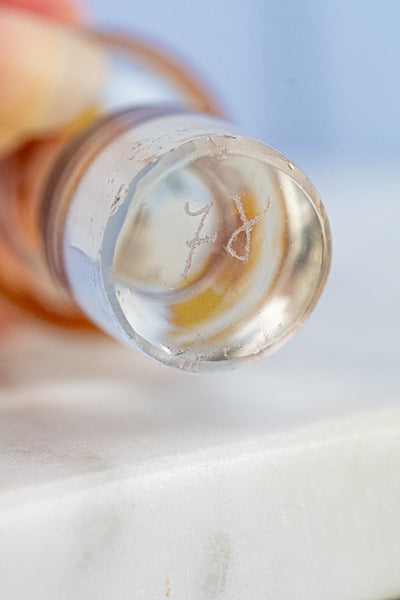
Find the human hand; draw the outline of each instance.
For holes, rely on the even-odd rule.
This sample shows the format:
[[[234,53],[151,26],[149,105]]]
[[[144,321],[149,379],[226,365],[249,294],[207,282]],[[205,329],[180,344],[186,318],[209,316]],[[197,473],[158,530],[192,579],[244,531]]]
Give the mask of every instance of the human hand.
[[[10,200],[7,190],[18,185],[21,206],[26,205],[25,214],[30,215],[29,206],[40,186],[47,169],[58,149],[57,133],[93,105],[104,76],[104,61],[99,49],[79,33],[78,25],[83,15],[71,0],[0,0],[0,201],[6,205]],[[17,290],[24,275],[19,273],[14,262],[9,260],[0,252],[1,279],[11,281]],[[4,329],[5,324],[14,320],[14,306],[0,288],[0,329]],[[13,227],[0,211],[2,229],[6,230]],[[33,140],[38,140],[34,145],[26,143]],[[20,165],[16,176],[15,164]]]
[[[101,84],[103,76],[103,59],[97,48],[72,27],[65,27],[65,23],[76,24],[80,19],[80,13],[70,0],[0,0],[0,155],[5,156],[30,139],[46,136],[62,128],[85,110],[92,102]]]

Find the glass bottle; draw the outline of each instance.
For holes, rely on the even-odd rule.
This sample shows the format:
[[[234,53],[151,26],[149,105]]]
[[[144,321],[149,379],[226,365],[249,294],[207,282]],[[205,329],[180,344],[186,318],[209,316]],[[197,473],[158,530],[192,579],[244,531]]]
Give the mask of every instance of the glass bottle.
[[[14,301],[49,318],[72,325],[82,323],[82,315],[120,341],[132,345],[162,363],[192,371],[229,367],[264,356],[276,350],[302,326],[320,297],[329,269],[331,252],[329,224],[315,189],[291,161],[262,143],[246,138],[234,125],[223,118],[208,94],[181,65],[147,43],[119,35],[88,33],[107,55],[108,73],[95,107],[56,139],[40,144],[32,143],[0,165],[0,235],[1,287]]]

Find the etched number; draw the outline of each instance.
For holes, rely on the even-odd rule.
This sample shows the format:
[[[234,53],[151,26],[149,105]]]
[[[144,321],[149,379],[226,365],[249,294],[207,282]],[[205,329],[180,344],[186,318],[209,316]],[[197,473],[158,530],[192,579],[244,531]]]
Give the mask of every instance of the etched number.
[[[260,214],[249,220],[245,213],[240,195],[237,195],[232,197],[242,222],[241,226],[233,232],[226,247],[227,252],[233,257],[243,262],[247,262],[249,257],[250,249],[250,235],[254,225],[262,219],[271,205],[271,197],[269,196],[266,206]],[[241,232],[245,232],[246,238],[246,244],[244,250],[244,254],[240,255],[233,248],[233,244],[236,240],[238,236]]]
[[[206,235],[200,238],[200,234],[204,226],[205,220],[214,204],[213,201],[197,211],[190,211],[188,202],[186,202],[184,206],[185,213],[190,216],[194,217],[202,215],[202,216],[197,229],[195,235],[192,239],[185,242],[186,246],[189,248],[189,252],[183,272],[181,277],[186,277],[188,272],[190,269],[192,264],[194,253],[197,247],[203,244],[216,241],[217,237],[217,232],[211,236]]]

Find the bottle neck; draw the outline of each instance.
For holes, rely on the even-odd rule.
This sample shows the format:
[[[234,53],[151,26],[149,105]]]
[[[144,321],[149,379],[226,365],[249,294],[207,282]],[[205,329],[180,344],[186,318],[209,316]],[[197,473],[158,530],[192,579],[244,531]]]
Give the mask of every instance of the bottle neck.
[[[47,256],[60,285],[66,287],[92,321],[121,341],[134,346],[159,361],[180,368],[192,370],[219,368],[272,352],[297,331],[312,310],[322,290],[329,269],[330,239],[326,217],[315,190],[293,164],[273,149],[243,136],[225,122],[210,116],[185,110],[146,107],[128,110],[97,123],[62,158],[49,185],[43,216],[43,238],[47,240]]]

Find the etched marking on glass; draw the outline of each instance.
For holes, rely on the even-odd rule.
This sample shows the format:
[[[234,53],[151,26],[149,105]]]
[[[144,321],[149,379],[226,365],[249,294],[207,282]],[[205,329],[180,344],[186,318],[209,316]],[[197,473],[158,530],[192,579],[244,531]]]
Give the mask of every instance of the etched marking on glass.
[[[211,236],[207,235],[200,238],[200,234],[204,226],[205,221],[211,209],[214,205],[213,201],[197,211],[190,211],[188,202],[185,203],[184,208],[186,214],[193,217],[202,215],[199,225],[193,238],[184,242],[189,249],[189,252],[181,278],[185,278],[192,265],[194,253],[197,247],[203,244],[216,241],[217,237],[217,232]]]
[[[129,188],[127,184],[123,183],[119,188],[113,201],[110,208],[110,216],[114,215],[120,205],[125,199],[129,192]]]
[[[248,219],[245,213],[240,195],[236,195],[232,197],[240,217],[242,221],[242,225],[233,232],[226,247],[227,252],[233,257],[243,262],[247,262],[249,258],[251,232],[255,224],[259,222],[265,215],[271,205],[271,198],[269,195],[267,203],[263,211],[252,219]],[[232,247],[238,236],[241,232],[244,232],[246,236],[246,243],[243,255],[238,254]]]

